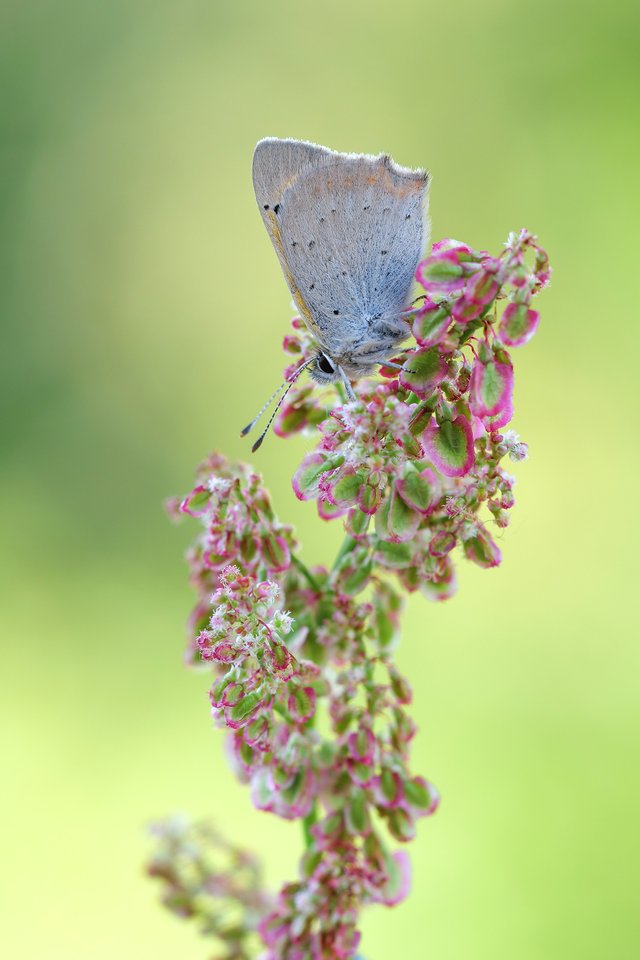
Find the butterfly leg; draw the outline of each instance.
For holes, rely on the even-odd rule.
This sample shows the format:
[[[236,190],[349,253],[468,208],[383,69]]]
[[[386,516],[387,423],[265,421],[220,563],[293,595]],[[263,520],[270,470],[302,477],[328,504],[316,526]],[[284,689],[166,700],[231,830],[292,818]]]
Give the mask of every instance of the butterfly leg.
[[[344,371],[342,367],[338,366],[338,370],[344,384],[349,401],[353,401],[357,399],[350,382]]]

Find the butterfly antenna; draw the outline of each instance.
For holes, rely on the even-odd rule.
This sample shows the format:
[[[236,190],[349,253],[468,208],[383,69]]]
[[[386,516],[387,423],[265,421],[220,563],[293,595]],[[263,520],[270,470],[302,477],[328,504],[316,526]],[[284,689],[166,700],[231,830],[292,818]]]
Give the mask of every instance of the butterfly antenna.
[[[286,381],[279,386],[265,403],[256,416],[251,420],[249,424],[242,429],[240,436],[244,437],[251,431],[267,409],[286,385]]]
[[[255,425],[262,415],[285,385],[286,387],[275,408],[262,434],[254,444],[251,452],[255,452],[261,445],[283,402],[290,390],[297,380],[300,374],[317,358],[313,357],[304,363],[295,371],[290,380],[279,387],[264,405],[260,411],[241,433],[241,436],[246,436]]]
[[[277,414],[289,392],[300,375],[316,358],[314,357],[307,361],[296,371],[279,400],[270,417],[264,430],[252,447],[252,453],[255,453],[261,445],[265,438]]]
[[[293,383],[289,383],[286,389],[280,398],[268,421],[266,426],[262,433],[253,445],[251,449],[252,453],[255,453],[261,445],[265,438],[282,404],[293,385]]]

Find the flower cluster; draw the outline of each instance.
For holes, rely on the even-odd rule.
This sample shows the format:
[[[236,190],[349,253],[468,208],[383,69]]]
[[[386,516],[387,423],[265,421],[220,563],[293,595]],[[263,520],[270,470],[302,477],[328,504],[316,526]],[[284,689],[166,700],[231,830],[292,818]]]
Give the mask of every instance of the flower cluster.
[[[279,588],[273,581],[256,582],[249,576],[241,575],[236,567],[228,567],[221,573],[220,586],[211,599],[213,608],[207,628],[198,635],[197,642],[202,660],[217,665],[222,675],[209,693],[214,719],[235,731],[245,729],[245,743],[264,751],[272,750],[270,720],[275,707],[286,712],[293,726],[303,725],[314,716],[315,692],[312,685],[319,673],[318,667],[310,661],[300,662],[291,654],[283,639],[293,628],[290,614],[278,608]]]
[[[187,555],[191,582],[197,592],[197,601],[192,614],[188,658],[192,662],[199,662],[199,651],[195,643],[200,631],[206,627],[210,613],[210,598],[219,585],[221,572],[232,564],[242,572],[262,579],[282,577],[291,566],[292,551],[297,547],[291,527],[280,524],[274,512],[268,492],[264,489],[260,476],[243,463],[231,464],[220,454],[214,453],[197,468],[195,486],[184,498],[171,500],[168,505],[169,513],[176,518],[185,514],[198,519],[203,529]]]
[[[256,875],[237,859],[238,878],[202,864],[210,837],[163,833],[161,853],[150,869],[167,883],[166,903],[174,910],[201,917],[208,931],[225,940],[225,925],[210,898],[236,899],[240,918],[227,934],[229,958],[256,956],[251,936],[262,940],[261,960],[350,960],[359,949],[358,914],[366,904],[394,905],[408,893],[409,863],[406,851],[393,848],[414,839],[418,820],[435,812],[439,801],[437,789],[411,769],[410,749],[416,729],[410,715],[411,688],[394,663],[404,592],[420,591],[432,599],[445,599],[455,591],[454,549],[484,569],[499,565],[502,556],[490,529],[506,528],[514,501],[514,481],[504,462],[526,459],[527,447],[508,426],[513,415],[513,366],[508,350],[528,342],[539,324],[531,301],[550,279],[548,258],[531,233],[512,234],[498,258],[450,239],[436,244],[415,274],[425,291],[405,317],[415,339],[381,370],[381,380],[365,379],[354,385],[355,399],[348,400],[341,385],[323,389],[295,380],[279,411],[274,430],[280,436],[310,431],[317,441],[294,475],[293,489],[300,500],[314,500],[323,520],[341,519],[347,535],[331,569],[304,566],[291,529],[278,521],[260,477],[244,464],[234,465],[215,453],[199,469],[194,489],[183,499],[171,502],[172,512],[197,518],[201,532],[188,557],[197,603],[190,625],[189,659],[213,671],[210,701],[215,724],[226,730],[230,763],[258,809],[302,823],[305,846],[298,878],[272,899],[258,890]],[[305,325],[296,317],[283,345],[291,362],[284,375],[290,380],[315,349]]]
[[[212,665],[217,674],[210,696],[215,722],[228,728],[231,761],[241,781],[249,783],[255,806],[288,819],[306,819],[310,847],[301,865],[302,881],[284,888],[275,907],[260,924],[270,960],[298,957],[349,957],[358,938],[356,924],[360,909],[367,903],[395,904],[406,894],[408,873],[407,855],[389,853],[381,833],[382,825],[392,839],[403,843],[415,837],[416,820],[435,811],[439,799],[435,788],[409,771],[409,745],[416,730],[406,711],[412,691],[390,660],[401,601],[387,582],[372,578],[371,601],[356,601],[352,556],[359,544],[350,540],[334,571],[308,570],[306,585],[293,591],[295,617],[279,605],[280,591],[275,582],[259,582],[231,567],[221,572],[219,588],[210,599],[210,620],[196,641],[202,660]],[[331,735],[322,735],[313,721],[320,708]]]
[[[506,527],[513,502],[514,477],[503,468],[503,458],[524,459],[527,448],[507,426],[513,415],[513,364],[506,349],[528,342],[538,326],[538,313],[530,307],[531,299],[549,282],[548,256],[526,230],[510,236],[502,256],[495,258],[450,239],[434,245],[432,254],[418,266],[417,278],[426,290],[422,304],[408,314],[416,344],[399,355],[400,371],[388,366],[386,382],[363,381],[355,386],[356,399],[326,412],[320,394],[310,395],[305,386],[297,389],[280,415],[276,428],[281,435],[315,423],[320,436],[317,447],[305,456],[293,480],[294,491],[300,500],[315,499],[322,519],[342,517],[348,534],[367,546],[378,564],[396,572],[405,588],[439,599],[449,597],[456,587],[450,552],[459,544],[467,557],[483,567],[497,566],[502,556],[487,526]],[[286,351],[305,359],[312,346],[296,319],[293,334],[284,339]],[[508,301],[499,315],[498,303]]]
[[[203,934],[214,938],[223,952],[216,954],[216,960],[250,960],[255,957],[259,943],[257,928],[265,914],[272,906],[272,900],[264,891],[261,869],[255,856],[232,846],[207,823],[192,823],[183,818],[173,818],[152,825],[151,832],[157,841],[157,848],[147,868],[148,874],[163,883],[163,903],[171,911],[179,916],[197,921]]]
[[[345,960],[354,956],[361,938],[356,926],[363,903],[381,903],[391,907],[406,896],[409,883],[409,860],[403,851],[390,856],[373,834],[359,847],[352,837],[334,830],[337,821],[333,820],[313,828],[314,851],[303,858],[300,881],[285,885],[280,894],[276,908],[266,916],[260,925],[260,933],[268,949],[265,957],[270,960],[309,960],[316,957]]]
[[[351,957],[359,939],[356,926],[359,911],[365,903],[396,904],[408,893],[409,864],[405,852],[389,853],[381,827],[395,840],[403,843],[414,837],[417,818],[434,813],[439,799],[435,788],[409,771],[409,747],[416,730],[405,708],[411,701],[411,688],[392,663],[401,600],[387,582],[369,574],[372,599],[358,602],[352,597],[364,584],[358,575],[357,542],[348,540],[332,572],[316,570],[318,589],[308,591],[300,617],[304,625],[299,634],[306,649],[320,651],[321,662],[328,662],[327,710],[332,734],[318,745],[317,755],[319,818],[311,829],[311,844],[302,864],[301,881],[284,887],[276,908],[261,927],[270,949],[269,960],[282,960],[289,957]]]

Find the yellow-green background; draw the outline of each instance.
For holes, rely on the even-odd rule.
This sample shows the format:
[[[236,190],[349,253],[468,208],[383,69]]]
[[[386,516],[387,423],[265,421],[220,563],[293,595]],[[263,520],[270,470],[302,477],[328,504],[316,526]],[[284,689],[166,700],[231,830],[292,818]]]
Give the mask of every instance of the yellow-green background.
[[[431,168],[434,237],[452,236],[496,251],[509,230],[525,225],[539,234],[556,268],[553,283],[540,299],[543,320],[535,341],[517,353],[517,428],[531,446],[531,460],[517,467],[518,496],[500,570],[487,572],[461,564],[459,596],[443,606],[412,599],[400,659],[416,691],[415,767],[439,784],[444,804],[413,844],[414,891],[396,910],[370,909],[364,922],[367,960],[425,956],[445,960],[636,958],[640,952],[637,912],[639,768],[636,407],[638,240],[637,8],[631,3],[418,2],[147,0],[14,0],[0,8],[2,423],[2,847],[3,955],[14,960],[205,960],[208,945],[157,906],[154,887],[142,877],[146,820],[173,810],[213,815],[233,837],[263,853],[273,885],[294,874],[299,828],[254,810],[226,767],[221,734],[210,729],[205,677],[182,667],[183,622],[191,601],[181,555],[191,531],[171,527],[161,511],[164,497],[188,489],[195,464],[214,446],[234,457],[250,455],[236,433],[279,381],[290,300],[251,194],[250,162],[254,143],[265,134],[308,138],[342,150],[391,152],[399,162]],[[308,443],[271,438],[256,458],[283,518],[297,524],[309,563],[330,558],[341,535],[293,497],[288,480]]]

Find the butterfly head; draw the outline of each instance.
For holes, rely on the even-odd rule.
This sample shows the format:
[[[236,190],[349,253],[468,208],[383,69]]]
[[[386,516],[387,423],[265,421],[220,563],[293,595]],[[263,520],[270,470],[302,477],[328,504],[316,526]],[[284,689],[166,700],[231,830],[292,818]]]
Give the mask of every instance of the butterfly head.
[[[338,364],[325,352],[319,351],[309,366],[309,371],[312,379],[321,384],[326,384],[341,381],[342,377]]]

